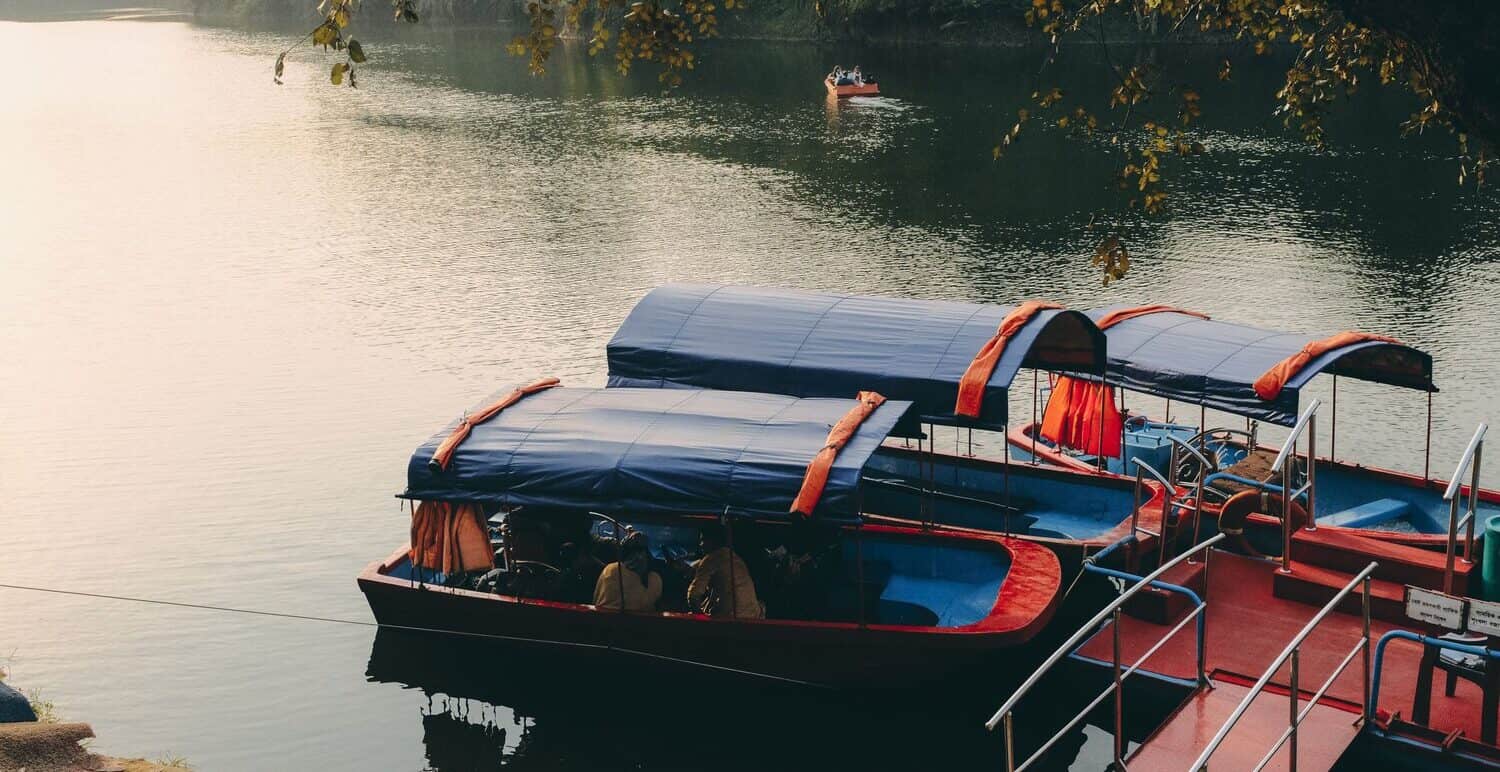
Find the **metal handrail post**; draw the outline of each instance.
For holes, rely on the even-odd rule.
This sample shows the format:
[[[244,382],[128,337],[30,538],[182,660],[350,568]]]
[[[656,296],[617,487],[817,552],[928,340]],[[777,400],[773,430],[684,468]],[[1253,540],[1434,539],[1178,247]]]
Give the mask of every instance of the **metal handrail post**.
[[[1143,481],[1141,468],[1138,465],[1135,471],[1135,478],[1133,492],[1133,505],[1131,515],[1131,536],[1137,535],[1139,513],[1141,505],[1141,489]]]
[[[1453,589],[1458,519],[1459,499],[1455,497],[1449,501],[1450,507],[1450,519],[1448,529],[1445,559],[1444,588],[1444,593],[1451,594]]]
[[[1290,574],[1291,547],[1292,546],[1290,481],[1284,472],[1281,490],[1281,504],[1283,539],[1283,546],[1279,571],[1285,574]]]
[[[1290,735],[1288,741],[1288,766],[1289,772],[1296,772],[1298,751],[1297,743],[1299,687],[1300,642],[1297,648],[1293,648],[1290,658],[1289,692],[1290,700]]]
[[[1197,657],[1198,667],[1197,680],[1200,687],[1205,686],[1209,683],[1206,673],[1206,645],[1207,635],[1206,630],[1207,614],[1203,613],[1199,626],[1199,634],[1197,644]],[[1205,604],[1208,602],[1211,565],[1210,558],[1212,550],[1205,550],[1203,558],[1203,590],[1202,599]]]
[[[1305,472],[1307,492],[1307,513],[1308,519],[1304,529],[1311,531],[1316,530],[1316,457],[1315,453],[1317,416],[1314,414],[1310,419],[1308,424],[1306,458],[1307,468]],[[1283,509],[1283,516],[1287,518],[1288,512]]]
[[[1463,493],[1463,480],[1465,471],[1471,472],[1471,482],[1466,516],[1465,561],[1472,563],[1472,544],[1473,522],[1477,508],[1479,489],[1479,469],[1484,438],[1487,431],[1487,424],[1480,423],[1467,446],[1443,495],[1443,499],[1449,503],[1450,515],[1445,559],[1444,592],[1451,594],[1457,547],[1457,529],[1460,524],[1458,513]]]
[[[1482,441],[1475,448],[1472,464],[1472,473],[1468,501],[1468,509],[1464,558],[1467,563],[1473,564],[1473,555],[1474,531],[1480,487],[1480,472],[1482,459],[1483,445]]]
[[[1371,674],[1370,601],[1371,577],[1367,575],[1363,581],[1362,593],[1363,655],[1363,702],[1361,708],[1362,723],[1367,724],[1371,718],[1370,707]]]
[[[1118,769],[1125,770],[1123,756],[1124,745],[1123,730],[1123,682],[1120,657],[1120,649],[1121,609],[1117,606],[1113,612],[1112,628],[1113,634],[1114,719],[1114,733],[1113,748],[1115,765]]]
[[[1309,521],[1313,510],[1314,502],[1313,481],[1315,477],[1314,463],[1315,459],[1315,426],[1316,412],[1322,403],[1314,398],[1306,410],[1302,413],[1276,457],[1266,481],[1279,472],[1282,476],[1282,501],[1283,549],[1279,571],[1284,574],[1290,574],[1291,545],[1292,537],[1290,510],[1291,497],[1289,492],[1295,482],[1293,472],[1298,441],[1304,431],[1308,431],[1308,484],[1304,487],[1308,496]]]
[[[1200,465],[1200,472],[1197,477],[1195,486],[1192,536],[1191,543],[1197,544],[1200,527],[1204,481],[1209,474],[1208,470],[1211,465],[1207,458],[1201,453],[1190,445],[1175,437],[1169,435],[1169,441],[1171,442],[1174,461],[1172,469],[1176,470],[1177,449],[1180,447],[1195,458]]]
[[[1013,713],[1007,713],[1004,718],[1004,729],[1006,772],[1014,772],[1015,769],[1013,747]]]

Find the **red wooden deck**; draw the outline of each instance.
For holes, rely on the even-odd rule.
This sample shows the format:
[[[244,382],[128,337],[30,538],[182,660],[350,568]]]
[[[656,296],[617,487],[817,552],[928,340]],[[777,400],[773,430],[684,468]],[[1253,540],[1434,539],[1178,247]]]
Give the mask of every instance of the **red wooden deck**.
[[[1250,685],[1221,680],[1213,688],[1196,692],[1156,734],[1140,747],[1128,760],[1132,768],[1151,770],[1185,769],[1205,747],[1250,689]],[[1281,694],[1263,693],[1263,697],[1256,699],[1212,758],[1213,768],[1235,770],[1253,769],[1282,735],[1288,725],[1289,699],[1284,690]],[[1305,770],[1330,769],[1359,731],[1356,714],[1320,703],[1303,720],[1298,737],[1298,768]],[[1287,770],[1288,747],[1283,746],[1265,769]],[[1299,701],[1299,711],[1307,706],[1306,699]]]
[[[1226,553],[1214,553],[1210,565],[1206,636],[1206,666],[1216,686],[1209,694],[1198,694],[1137,751],[1136,759],[1148,756],[1157,762],[1143,766],[1152,769],[1187,765],[1202,750],[1247,690],[1320,607],[1274,597],[1272,587],[1275,564]],[[1323,683],[1362,636],[1360,616],[1334,612],[1303,643],[1298,685],[1307,697]],[[1251,767],[1286,727],[1288,667],[1284,665],[1271,682],[1279,694],[1269,689],[1257,699],[1215,758],[1243,745],[1259,749],[1244,752]],[[1414,642],[1396,640],[1387,647],[1382,678],[1379,710],[1410,717],[1422,648]],[[1443,673],[1435,673],[1430,726],[1445,733],[1456,729],[1476,741],[1480,736],[1481,691],[1477,685],[1460,679],[1455,698],[1443,696]],[[1144,664],[1143,670],[1186,679],[1196,678],[1195,627],[1190,623]],[[1310,713],[1307,722],[1318,721],[1320,729],[1298,734],[1304,769],[1319,769],[1310,754],[1344,750],[1353,733],[1322,731],[1321,725],[1332,720],[1326,710]],[[1352,722],[1364,695],[1360,659],[1358,655],[1323,698]],[[1149,650],[1169,628],[1126,616],[1121,624],[1121,660],[1127,666]],[[1080,649],[1080,655],[1108,663],[1112,658],[1112,634],[1108,626]],[[1372,651],[1381,634],[1401,626],[1372,619]],[[1241,743],[1238,734],[1265,741]],[[1421,630],[1415,623],[1405,629]]]

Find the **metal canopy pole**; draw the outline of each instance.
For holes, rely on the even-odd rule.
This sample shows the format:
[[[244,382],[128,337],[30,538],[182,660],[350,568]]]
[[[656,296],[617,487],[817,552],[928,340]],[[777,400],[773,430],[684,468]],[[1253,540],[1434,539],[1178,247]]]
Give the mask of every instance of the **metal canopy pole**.
[[[1333,379],[1331,407],[1332,415],[1330,425],[1330,460],[1336,462],[1337,414],[1338,376],[1334,374]]]
[[[1010,487],[1010,461],[1008,423],[1002,425],[1002,431],[1004,436],[1003,463],[1002,461],[1003,477],[1003,490],[1005,503],[1008,508],[1011,506]]]
[[[1105,468],[1105,459],[1103,443],[1105,402],[1106,402],[1106,385],[1101,377],[1098,385],[1100,386],[1099,405],[1097,416],[1098,423],[1096,455],[1096,469],[1102,473]]]
[[[1037,461],[1036,452],[1037,436],[1040,431],[1040,427],[1038,419],[1039,388],[1037,370],[1033,367],[1033,410],[1031,432],[1031,463],[1036,465]]]
[[[1425,482],[1430,480],[1431,437],[1432,431],[1432,391],[1427,391],[1427,406],[1426,429],[1424,449],[1424,473],[1423,478]]]

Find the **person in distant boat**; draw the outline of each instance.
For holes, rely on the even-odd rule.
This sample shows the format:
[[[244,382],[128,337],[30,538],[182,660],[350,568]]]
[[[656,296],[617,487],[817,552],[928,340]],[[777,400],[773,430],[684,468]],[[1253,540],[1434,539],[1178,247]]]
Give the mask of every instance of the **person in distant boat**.
[[[843,75],[843,71],[841,65],[835,65],[828,75],[827,79],[837,84],[838,80]]]
[[[650,570],[650,555],[648,542],[644,532],[630,532],[620,544],[620,559],[605,566],[595,585],[594,596],[594,605],[602,609],[619,610],[623,606],[624,610],[634,612],[655,612],[662,593],[662,577],[656,572]]]
[[[728,547],[724,527],[718,523],[708,523],[700,531],[700,547],[705,555],[693,566],[693,574],[687,593],[688,609],[709,614],[716,617],[733,617],[743,619],[762,619],[765,615],[764,607],[757,597],[753,579],[744,561]]]
[[[860,66],[856,65],[851,72],[850,76],[854,84],[861,87],[864,83],[864,81]]]

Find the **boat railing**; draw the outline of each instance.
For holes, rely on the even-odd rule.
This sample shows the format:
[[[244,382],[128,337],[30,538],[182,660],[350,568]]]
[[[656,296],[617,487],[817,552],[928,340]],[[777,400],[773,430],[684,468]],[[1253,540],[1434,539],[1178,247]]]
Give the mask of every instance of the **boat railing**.
[[[1480,423],[1466,448],[1444,493],[1443,500],[1449,504],[1449,522],[1447,534],[1444,592],[1451,594],[1453,590],[1458,528],[1464,528],[1463,560],[1467,563],[1472,563],[1475,520],[1480,494],[1480,470],[1484,440],[1488,424]],[[1470,475],[1470,481],[1465,514],[1460,518],[1459,513],[1463,499],[1463,479],[1467,471]]]
[[[1086,562],[1085,570],[1134,582],[1073,634],[1036,669],[985,723],[990,732],[1003,725],[1005,749],[1005,769],[1009,772],[1022,772],[1038,760],[1091,712],[1112,695],[1114,699],[1114,758],[1123,770],[1124,741],[1123,728],[1123,681],[1137,671],[1189,622],[1196,620],[1197,684],[1206,684],[1204,649],[1205,635],[1206,603],[1200,595],[1187,588],[1161,581],[1161,577],[1177,565],[1200,552],[1206,557],[1212,546],[1224,538],[1224,534],[1216,534],[1142,577],[1101,567],[1092,561]],[[1021,701],[1055,665],[1075,650],[1078,645],[1094,634],[1106,620],[1110,620],[1113,633],[1112,683],[1018,766],[1015,762],[1013,722],[1015,710]],[[1122,666],[1120,639],[1122,607],[1147,586],[1186,595],[1194,605],[1193,610],[1128,667]],[[1121,541],[1135,540],[1132,534]]]
[[[1367,718],[1375,715],[1378,704],[1384,656],[1387,645],[1394,640],[1409,640],[1426,646],[1484,658],[1488,667],[1500,666],[1500,663],[1488,662],[1500,659],[1500,651],[1486,647],[1424,635],[1406,630],[1390,630],[1381,637],[1375,647],[1373,671],[1370,676],[1370,682],[1365,694],[1365,703],[1362,714]]]
[[[1197,460],[1200,472],[1195,477],[1193,492],[1191,497],[1192,505],[1192,535],[1189,543],[1197,543],[1199,535],[1205,481],[1210,464],[1209,460],[1201,453],[1189,444],[1176,437],[1168,437],[1172,444],[1170,467],[1175,478],[1179,467],[1179,449]],[[1163,530],[1165,530],[1165,520],[1168,512],[1164,506],[1163,513]],[[1165,554],[1165,539],[1163,539],[1163,557]]]
[[[1286,767],[1292,772],[1296,772],[1298,753],[1297,744],[1299,726],[1324,696],[1335,681],[1347,668],[1357,655],[1363,654],[1363,681],[1362,720],[1367,722],[1372,713],[1372,690],[1370,619],[1370,577],[1379,564],[1372,561],[1348,582],[1300,631],[1270,664],[1190,767],[1197,772],[1206,772],[1210,759],[1254,701],[1284,664],[1290,663],[1288,687],[1289,701],[1288,727],[1253,769],[1257,772],[1267,766],[1284,745],[1289,747]],[[1362,607],[1362,636],[1324,682],[1307,701],[1306,707],[1299,710],[1302,692],[1299,683],[1301,646],[1318,625],[1360,584]]]
[[[1314,398],[1296,423],[1279,452],[1266,479],[1267,483],[1278,474],[1282,475],[1281,496],[1281,513],[1283,540],[1280,571],[1290,574],[1291,550],[1294,518],[1291,513],[1291,503],[1305,495],[1307,502],[1307,530],[1315,530],[1316,434],[1316,413],[1321,404],[1320,400]],[[1299,440],[1305,432],[1307,437],[1305,463],[1305,482],[1293,491],[1295,462]]]
[[[1133,490],[1133,505],[1131,513],[1130,528],[1131,537],[1143,533],[1161,539],[1164,534],[1139,526],[1139,515],[1142,505],[1150,498],[1142,496],[1146,490],[1145,479],[1148,475],[1162,486],[1164,501],[1163,510],[1163,522],[1168,505],[1173,497],[1175,487],[1169,479],[1149,464],[1138,458],[1133,458],[1132,463],[1135,470]]]

